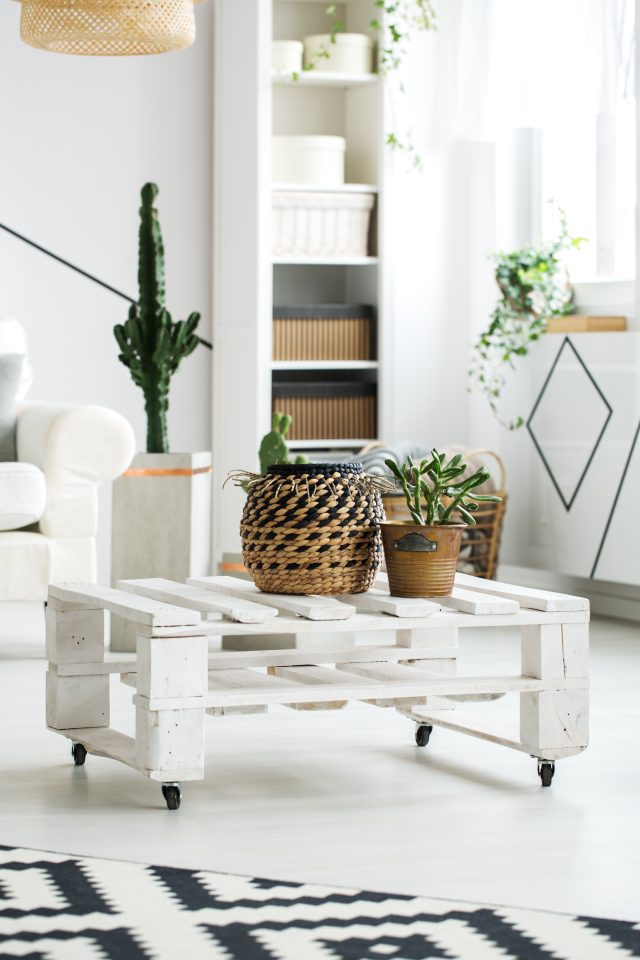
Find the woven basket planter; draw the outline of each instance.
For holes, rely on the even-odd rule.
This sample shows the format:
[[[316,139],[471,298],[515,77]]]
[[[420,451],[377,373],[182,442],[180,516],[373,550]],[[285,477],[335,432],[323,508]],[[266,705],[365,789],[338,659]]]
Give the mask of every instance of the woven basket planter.
[[[380,491],[386,482],[365,475],[360,463],[288,465],[271,466],[263,477],[251,477],[240,529],[244,563],[259,588],[265,592],[292,594],[344,594],[364,592],[371,586],[382,559],[380,524],[384,518]]]
[[[194,0],[22,0],[21,37],[29,45],[51,52],[85,55],[110,56],[153,54],[186,48],[195,41]]]

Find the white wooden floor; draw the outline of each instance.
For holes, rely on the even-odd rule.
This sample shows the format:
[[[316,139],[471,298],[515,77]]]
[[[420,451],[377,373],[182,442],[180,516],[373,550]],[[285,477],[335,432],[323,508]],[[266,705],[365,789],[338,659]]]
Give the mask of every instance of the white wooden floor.
[[[552,788],[540,788],[534,761],[525,755],[437,729],[427,749],[414,747],[412,724],[393,711],[358,704],[342,711],[312,713],[276,708],[268,716],[208,719],[206,780],[185,785],[181,810],[167,812],[158,786],[115,762],[89,756],[84,769],[71,766],[68,741],[44,730],[43,618],[39,608],[5,604],[0,607],[0,754],[4,776],[0,793],[0,843],[293,880],[311,881],[638,920],[640,916],[640,627],[620,621],[596,621],[592,631],[592,743],[586,754],[559,763]],[[488,636],[477,630],[463,639],[463,667],[478,673],[495,673],[496,657],[517,670],[518,650],[514,635]],[[129,732],[132,690],[114,685],[114,725]],[[481,709],[507,710],[507,699]]]

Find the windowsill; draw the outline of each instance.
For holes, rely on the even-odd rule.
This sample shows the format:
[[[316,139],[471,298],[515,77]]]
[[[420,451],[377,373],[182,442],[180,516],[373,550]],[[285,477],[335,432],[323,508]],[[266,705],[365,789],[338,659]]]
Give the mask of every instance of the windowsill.
[[[636,295],[634,280],[598,278],[594,280],[586,280],[572,281],[574,292],[574,312],[592,315],[624,316],[633,323],[636,311],[635,299]]]

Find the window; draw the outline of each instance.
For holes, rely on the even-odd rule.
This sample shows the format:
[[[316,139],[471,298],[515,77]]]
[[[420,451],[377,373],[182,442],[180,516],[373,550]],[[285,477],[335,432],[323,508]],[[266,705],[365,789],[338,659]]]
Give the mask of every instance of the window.
[[[541,196],[553,199],[566,211],[571,234],[587,237],[588,241],[566,259],[572,278],[576,282],[598,279],[626,280],[635,277],[636,132],[636,107],[633,64],[634,9],[629,0],[609,0],[608,6],[601,8],[600,35],[601,52],[590,72],[583,71],[583,89],[572,84],[560,91],[562,110],[554,109],[549,121],[541,125]],[[544,235],[550,236],[554,233],[553,211],[547,204],[543,215]],[[563,40],[570,43],[568,34]]]

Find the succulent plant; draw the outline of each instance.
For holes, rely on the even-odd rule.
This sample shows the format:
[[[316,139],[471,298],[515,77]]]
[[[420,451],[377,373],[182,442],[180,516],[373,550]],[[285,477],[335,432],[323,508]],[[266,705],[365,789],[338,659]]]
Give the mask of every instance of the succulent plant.
[[[119,359],[130,371],[133,382],[143,390],[147,420],[147,453],[165,453],[169,451],[167,428],[170,382],[182,360],[194,351],[200,341],[195,333],[201,315],[195,311],[185,320],[174,323],[165,306],[165,272],[163,240],[157,210],[153,205],[159,189],[155,183],[147,183],[142,187],[140,212],[138,277],[139,285],[139,302],[130,307],[128,320],[114,327],[114,334],[120,349]]]
[[[468,525],[475,525],[473,514],[482,502],[500,502],[501,498],[494,495],[473,493],[475,489],[490,480],[490,472],[484,467],[465,477],[468,467],[461,454],[457,454],[447,461],[445,454],[433,449],[430,456],[424,458],[417,463],[409,455],[402,465],[389,457],[385,462],[405,496],[413,521],[419,525],[445,524],[455,522],[454,514],[458,514]]]
[[[261,474],[266,473],[268,467],[275,464],[300,463],[306,462],[306,457],[299,455],[292,461],[289,456],[289,450],[286,440],[286,435],[291,427],[292,417],[280,412],[273,412],[271,431],[264,436],[261,442],[259,451],[260,467]]]

